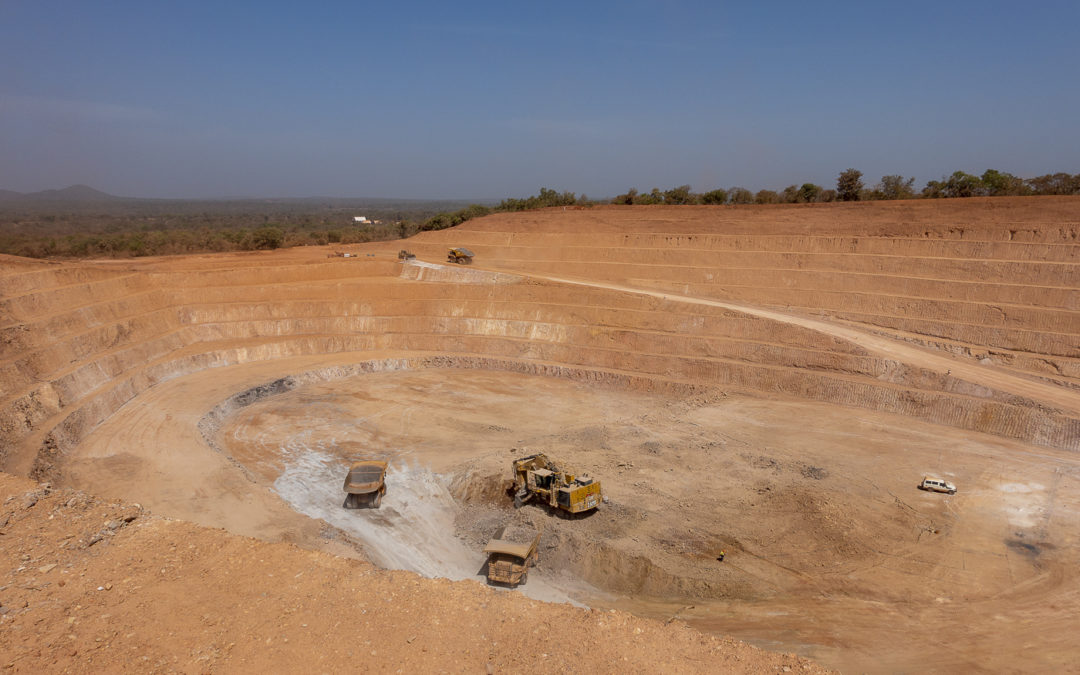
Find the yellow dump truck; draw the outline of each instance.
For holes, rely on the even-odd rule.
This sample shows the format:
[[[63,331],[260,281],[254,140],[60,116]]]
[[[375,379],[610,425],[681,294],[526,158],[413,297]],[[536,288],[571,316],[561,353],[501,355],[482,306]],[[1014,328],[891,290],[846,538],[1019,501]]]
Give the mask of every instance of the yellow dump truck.
[[[378,508],[386,491],[385,476],[388,462],[377,460],[367,460],[354,463],[350,468],[345,479],[344,486],[346,497],[343,507],[347,509],[358,509],[363,507]]]
[[[488,554],[487,575],[489,582],[515,586],[527,582],[528,568],[538,560],[538,545],[540,538],[540,533],[528,528],[513,526],[503,526],[483,549]]]
[[[535,454],[515,460],[512,465],[513,473],[513,490],[515,507],[519,507],[534,498],[538,498],[553,508],[570,513],[579,513],[596,509],[602,501],[602,492],[600,482],[585,475],[576,475],[569,471],[561,469],[552,462],[543,454]]]
[[[447,262],[461,264],[471,264],[474,254],[471,250],[464,248],[456,247],[449,249],[448,253]]]

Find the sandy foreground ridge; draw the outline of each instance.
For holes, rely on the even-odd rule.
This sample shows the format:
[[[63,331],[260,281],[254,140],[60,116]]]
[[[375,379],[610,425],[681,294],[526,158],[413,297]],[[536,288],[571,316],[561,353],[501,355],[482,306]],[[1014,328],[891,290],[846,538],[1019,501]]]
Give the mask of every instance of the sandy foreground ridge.
[[[0,487],[7,496],[3,506],[3,628],[0,639],[3,667],[14,672],[341,672],[361,663],[364,670],[387,672],[583,671],[589,662],[603,671],[654,672],[827,672],[803,658],[766,652],[731,639],[705,635],[682,624],[639,619],[624,612],[581,609],[529,600],[472,583],[423,578],[412,573],[381,570],[365,562],[283,544],[273,544],[151,515],[138,506],[101,500],[73,490],[53,490],[4,474]]]
[[[1065,671],[1077,664],[1080,407],[1080,199],[1010,198],[768,207],[601,207],[497,215],[399,242],[352,246],[346,259],[326,248],[115,261],[58,262],[0,259],[0,575],[0,663],[17,671],[407,670],[465,672],[568,670],[815,672],[823,665],[851,672]],[[515,511],[503,490],[511,459],[539,450],[602,480],[608,501],[592,516],[567,520],[533,504]],[[541,531],[540,564],[518,592],[483,585],[483,543],[507,522]],[[390,461],[387,498],[377,513],[341,510],[341,479],[350,460],[370,456]],[[957,495],[925,493],[914,487],[927,474],[957,483]],[[448,246],[466,246],[477,253],[473,266],[445,264]],[[401,246],[418,255],[415,263],[396,260]]]

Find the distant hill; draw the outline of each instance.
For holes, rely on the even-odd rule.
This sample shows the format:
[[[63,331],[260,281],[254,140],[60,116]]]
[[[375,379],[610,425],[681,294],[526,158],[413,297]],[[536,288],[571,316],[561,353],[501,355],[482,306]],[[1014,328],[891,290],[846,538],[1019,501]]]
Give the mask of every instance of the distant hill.
[[[85,185],[75,185],[61,189],[52,189],[35,192],[23,193],[7,190],[0,190],[0,199],[7,201],[66,201],[91,202],[112,201],[124,199],[95,189]]]

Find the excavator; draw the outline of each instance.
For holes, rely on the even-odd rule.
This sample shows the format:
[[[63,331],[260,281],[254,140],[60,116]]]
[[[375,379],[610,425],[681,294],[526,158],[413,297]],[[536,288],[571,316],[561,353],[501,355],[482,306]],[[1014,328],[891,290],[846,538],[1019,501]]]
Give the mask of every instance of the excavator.
[[[512,485],[509,491],[513,491],[515,507],[519,507],[537,497],[552,508],[573,514],[590,511],[598,507],[603,499],[600,482],[585,475],[576,475],[568,471],[561,469],[543,454],[539,453],[514,460],[512,466],[514,476]]]

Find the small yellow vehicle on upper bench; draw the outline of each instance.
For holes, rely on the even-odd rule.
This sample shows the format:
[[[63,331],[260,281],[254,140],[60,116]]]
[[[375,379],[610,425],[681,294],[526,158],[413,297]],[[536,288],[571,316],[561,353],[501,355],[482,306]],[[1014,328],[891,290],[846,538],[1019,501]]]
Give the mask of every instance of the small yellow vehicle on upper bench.
[[[447,262],[461,264],[471,264],[474,254],[471,250],[459,247],[449,249],[448,253]]]

